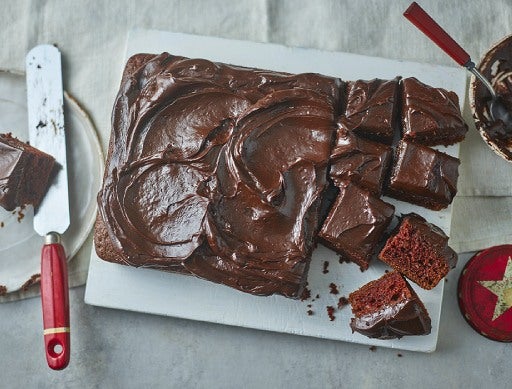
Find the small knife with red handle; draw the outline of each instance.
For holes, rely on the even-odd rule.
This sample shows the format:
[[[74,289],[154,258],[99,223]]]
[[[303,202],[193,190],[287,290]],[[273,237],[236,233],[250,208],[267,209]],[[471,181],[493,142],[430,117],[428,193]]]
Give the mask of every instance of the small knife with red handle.
[[[61,236],[67,229],[70,223],[66,155],[66,145],[63,106],[63,95],[61,65],[61,56],[59,51],[54,45],[40,45],[33,48],[26,56],[26,72],[29,140],[31,145],[53,156],[56,161],[57,169],[46,194],[35,213],[34,220],[34,228],[37,233],[45,238],[41,256],[41,291],[46,358],[50,368],[57,370],[63,369],[68,365],[70,356],[70,329],[67,263],[65,251],[61,241]]]

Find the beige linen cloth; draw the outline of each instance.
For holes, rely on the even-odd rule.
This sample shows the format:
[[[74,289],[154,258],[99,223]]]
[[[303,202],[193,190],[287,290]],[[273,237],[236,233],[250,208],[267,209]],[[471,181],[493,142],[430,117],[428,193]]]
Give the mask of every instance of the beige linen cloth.
[[[106,151],[110,130],[110,113],[120,78],[127,31],[134,28],[154,29],[297,46],[456,66],[452,61],[401,16],[411,0],[313,0],[149,0],[138,2],[119,0],[61,0],[20,0],[0,2],[1,25],[0,30],[0,68],[23,70],[25,53],[34,46],[43,43],[56,43],[63,54],[64,85],[90,114]],[[451,244],[458,252],[478,250],[492,245],[512,242],[512,166],[493,154],[473,128],[470,111],[466,106],[465,115],[471,129],[467,139],[461,146],[461,173],[458,196],[453,205]],[[490,45],[504,36],[512,33],[512,2],[508,0],[485,2],[478,0],[419,0],[420,4],[442,25],[446,28],[477,61]],[[69,279],[71,287],[85,283],[92,244],[92,234],[69,264]],[[0,297],[1,302],[38,295],[40,287],[36,284],[28,290]]]

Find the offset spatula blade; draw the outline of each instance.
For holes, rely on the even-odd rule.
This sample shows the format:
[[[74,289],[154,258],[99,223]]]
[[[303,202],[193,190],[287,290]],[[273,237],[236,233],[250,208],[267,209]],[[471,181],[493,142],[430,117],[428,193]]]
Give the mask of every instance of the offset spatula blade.
[[[43,330],[46,358],[49,367],[56,370],[64,369],[68,365],[70,358],[70,328],[67,259],[60,235],[66,231],[70,223],[69,208],[65,132],[63,106],[63,95],[60,51],[56,47],[49,45],[42,45],[34,48],[27,55],[26,60],[29,139],[33,146],[53,156],[56,160],[58,169],[45,196],[36,211],[34,219],[34,228],[38,234],[44,236],[41,255],[41,292],[44,332]]]
[[[58,164],[58,169],[45,196],[36,211],[34,222],[34,228],[39,235],[43,236],[52,231],[63,234],[70,224],[69,209],[67,168],[66,159],[66,146],[63,107],[63,94],[61,68],[61,56],[59,50],[51,45],[41,45],[35,47],[27,54],[26,61],[29,140],[31,145],[53,156]]]

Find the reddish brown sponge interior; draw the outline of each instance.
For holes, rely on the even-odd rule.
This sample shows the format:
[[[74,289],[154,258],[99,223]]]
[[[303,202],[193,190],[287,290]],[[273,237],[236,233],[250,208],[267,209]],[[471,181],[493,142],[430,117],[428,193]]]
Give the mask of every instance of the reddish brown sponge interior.
[[[393,306],[405,300],[409,300],[414,296],[411,291],[404,278],[398,272],[394,271],[386,274],[377,280],[372,281],[362,287],[349,295],[349,301],[351,305],[353,314],[358,317],[376,312],[387,306]]]
[[[392,267],[420,286],[425,289],[431,289],[436,286],[441,279],[449,272],[450,268],[442,254],[423,233],[415,228],[408,219],[404,219],[397,234],[390,238],[381,252],[379,258]]]

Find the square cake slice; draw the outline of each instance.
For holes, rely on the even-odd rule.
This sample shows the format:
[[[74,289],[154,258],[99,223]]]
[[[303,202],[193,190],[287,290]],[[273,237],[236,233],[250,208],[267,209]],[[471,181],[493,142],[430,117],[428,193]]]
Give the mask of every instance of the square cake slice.
[[[392,155],[392,151],[391,147],[377,142],[373,142],[357,136],[347,129],[342,118],[338,124],[336,143],[332,152],[331,157],[330,177],[333,181],[335,185],[339,185],[344,181],[349,180],[368,190],[377,197],[381,195],[384,181],[388,171]]]
[[[201,59],[191,59],[163,53],[159,55],[139,54],[131,57],[126,65],[113,112],[111,136],[103,184],[98,196],[99,214],[95,232],[96,250],[102,259],[123,264],[186,273],[257,295],[280,294],[289,297],[299,297],[306,280],[315,235],[318,230],[321,198],[327,184],[327,170],[335,132],[335,119],[339,113],[341,80],[316,74],[292,74],[234,66]]]
[[[458,168],[460,163],[459,159],[429,147],[402,140],[397,147],[394,158],[393,166],[386,191],[386,194],[401,200],[435,210],[445,209],[452,201],[457,192]]]
[[[366,270],[369,266],[370,261],[386,229],[392,221],[394,214],[394,206],[383,201],[365,190],[350,182],[346,181],[340,184],[340,191],[318,235],[323,244],[337,252],[344,259],[358,264],[362,270]]]
[[[24,205],[32,205],[37,208],[47,191],[49,182],[55,162],[53,157],[17,139],[10,134],[0,134],[0,206],[9,211],[13,211],[16,207]]]
[[[362,80],[347,82],[347,89],[346,93],[347,97],[345,116],[347,128],[358,135],[369,139],[388,144],[392,143],[398,124],[398,106],[397,101],[399,94],[398,90],[399,86],[399,77],[392,80],[373,79],[368,81]]]
[[[431,331],[431,320],[423,303],[409,284],[398,272],[392,271],[375,280],[368,283],[350,294],[349,299],[354,316],[351,320],[350,325],[353,332],[358,332],[370,338],[385,339],[390,339],[413,335],[428,335]]]
[[[428,222],[420,216],[415,214],[408,214],[403,217],[400,224],[395,232],[387,241],[384,247],[379,254],[379,259],[401,273],[424,289],[432,289],[447,275],[450,270],[456,266],[457,254],[448,245],[448,238],[440,228]]]
[[[459,105],[458,96],[453,92],[440,88],[435,88],[427,85],[414,78],[406,78],[402,80],[402,119],[403,139],[412,141],[430,146],[439,145],[450,145],[462,141],[465,137],[468,128],[462,117]]]

